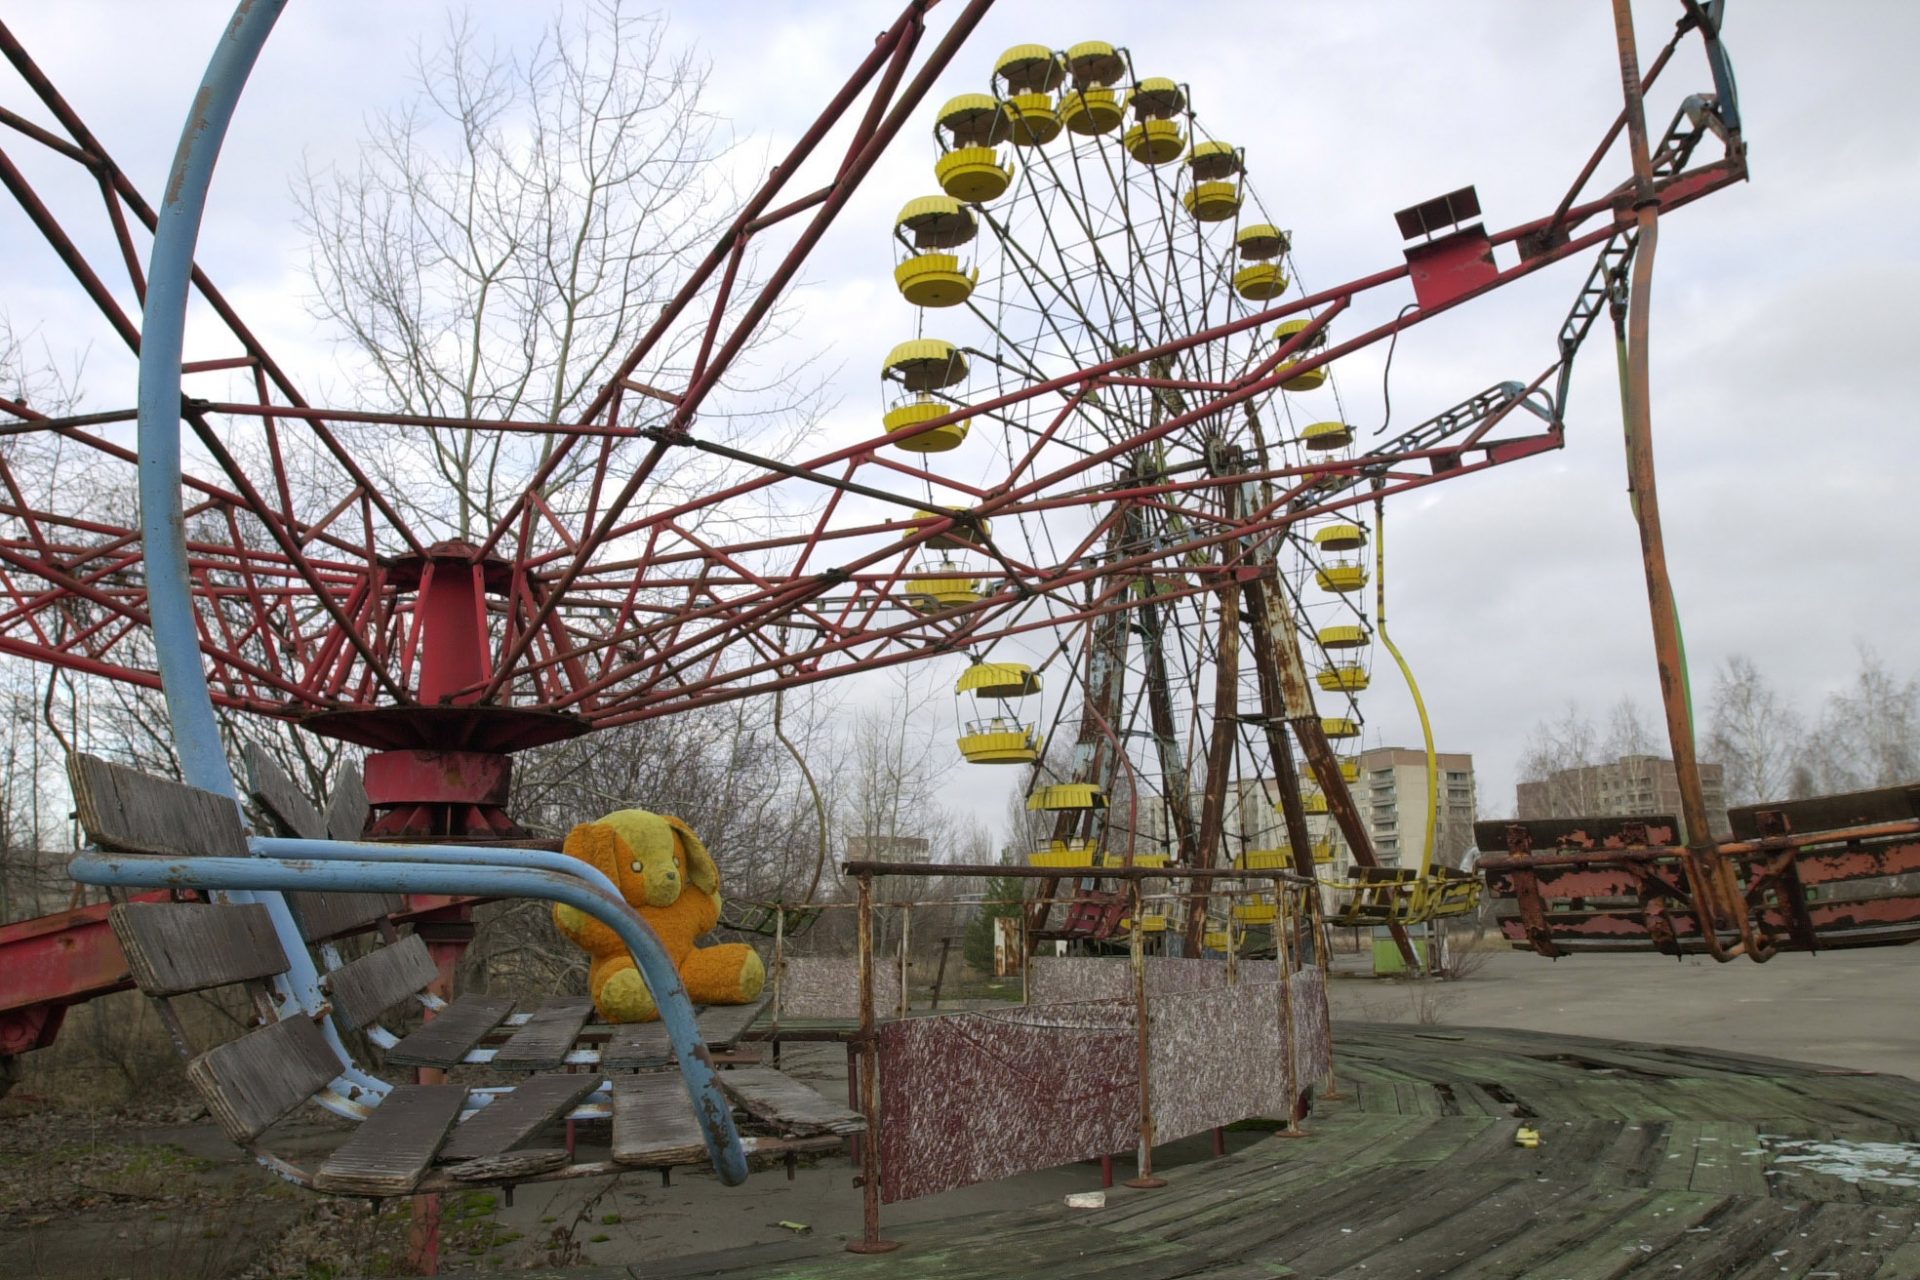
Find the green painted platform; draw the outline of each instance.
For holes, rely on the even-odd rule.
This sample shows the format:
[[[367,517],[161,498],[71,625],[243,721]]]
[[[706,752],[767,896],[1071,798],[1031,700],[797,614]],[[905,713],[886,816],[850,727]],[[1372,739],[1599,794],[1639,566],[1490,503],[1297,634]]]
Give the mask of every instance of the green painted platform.
[[[902,1251],[870,1259],[844,1254],[835,1240],[802,1240],[633,1268],[631,1276],[781,1280],[821,1277],[1232,1280],[1285,1276],[1346,1280],[1682,1278],[1688,1280],[1915,1280],[1920,1277],[1920,1081],[1701,1051],[1500,1030],[1341,1024],[1335,1028],[1342,1102],[1320,1102],[1305,1139],[1265,1139],[1226,1158],[1173,1170],[1162,1191],[1113,1191],[1104,1210],[1071,1212],[1059,1206],[898,1229]],[[1543,1145],[1528,1151],[1513,1141],[1522,1123],[1540,1130]]]

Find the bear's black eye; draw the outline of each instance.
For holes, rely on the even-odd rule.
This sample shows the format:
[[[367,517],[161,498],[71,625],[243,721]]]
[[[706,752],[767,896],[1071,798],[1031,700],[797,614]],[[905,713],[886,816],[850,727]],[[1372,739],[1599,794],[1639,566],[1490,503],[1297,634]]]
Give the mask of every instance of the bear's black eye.
[[[631,865],[631,870],[637,873],[643,871],[643,866],[641,862],[636,860]]]

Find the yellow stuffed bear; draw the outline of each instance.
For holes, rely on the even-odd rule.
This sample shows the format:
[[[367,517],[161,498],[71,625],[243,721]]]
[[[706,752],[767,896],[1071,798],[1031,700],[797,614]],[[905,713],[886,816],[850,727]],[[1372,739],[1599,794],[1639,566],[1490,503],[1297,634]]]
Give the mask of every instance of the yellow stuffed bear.
[[[563,852],[599,868],[657,933],[695,1005],[742,1004],[755,1000],[765,983],[765,969],[759,956],[749,945],[734,943],[698,949],[694,941],[716,926],[721,902],[717,866],[697,836],[679,819],[630,808],[574,827],[563,845]],[[590,954],[589,989],[602,1018],[617,1023],[657,1020],[658,1008],[627,949],[610,927],[565,904],[552,909],[558,930]]]

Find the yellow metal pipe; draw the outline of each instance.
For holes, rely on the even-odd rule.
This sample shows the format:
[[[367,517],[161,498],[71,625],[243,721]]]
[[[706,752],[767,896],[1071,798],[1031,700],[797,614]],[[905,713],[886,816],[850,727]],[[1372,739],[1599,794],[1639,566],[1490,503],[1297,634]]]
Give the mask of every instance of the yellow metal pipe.
[[[1437,758],[1429,715],[1411,667],[1388,633],[1385,588],[1384,502],[1376,498],[1375,508],[1376,596],[1376,629],[1381,642],[1394,659],[1405,679],[1413,698],[1422,728],[1426,762],[1427,800],[1424,839],[1416,893],[1422,894],[1431,871],[1437,837]]]

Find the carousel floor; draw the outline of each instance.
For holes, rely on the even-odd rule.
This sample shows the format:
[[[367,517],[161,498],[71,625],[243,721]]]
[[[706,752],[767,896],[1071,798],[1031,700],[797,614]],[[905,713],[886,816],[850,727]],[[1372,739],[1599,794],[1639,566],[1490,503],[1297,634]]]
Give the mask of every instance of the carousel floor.
[[[1072,1211],[1060,1205],[888,1229],[905,1247],[889,1256],[853,1257],[832,1240],[805,1240],[591,1273],[600,1277],[726,1277],[784,1280],[832,1276],[1241,1280],[1287,1276],[1350,1280],[1448,1277],[1604,1280],[1621,1277],[1913,1280],[1920,1277],[1920,1081],[1706,1051],[1504,1030],[1342,1023],[1335,1030],[1340,1101],[1321,1099],[1304,1138],[1266,1138],[1227,1157],[1170,1170],[1166,1189],[1110,1192],[1105,1209]],[[1515,1143],[1522,1125],[1541,1134],[1535,1149]]]

